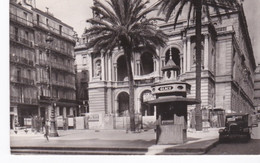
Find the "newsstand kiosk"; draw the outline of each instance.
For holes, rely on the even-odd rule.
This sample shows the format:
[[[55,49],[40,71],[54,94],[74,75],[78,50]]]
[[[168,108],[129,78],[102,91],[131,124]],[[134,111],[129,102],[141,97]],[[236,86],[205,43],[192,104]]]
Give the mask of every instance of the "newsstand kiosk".
[[[163,74],[163,80],[159,83],[154,84],[152,87],[152,93],[157,97],[153,100],[148,102],[151,106],[156,106],[156,117],[157,121],[156,132],[156,144],[181,144],[187,142],[187,105],[197,104],[199,101],[195,99],[185,97],[189,93],[191,87],[188,83],[178,80],[177,77],[179,73],[180,68],[175,64],[171,57],[170,58],[166,65],[162,68]]]

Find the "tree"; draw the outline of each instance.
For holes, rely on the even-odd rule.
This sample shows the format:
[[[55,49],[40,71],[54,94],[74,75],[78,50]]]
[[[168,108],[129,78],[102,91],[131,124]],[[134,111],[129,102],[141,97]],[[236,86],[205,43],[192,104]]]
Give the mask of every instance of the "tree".
[[[201,101],[201,47],[201,28],[202,20],[201,22],[202,16],[202,8],[204,9],[203,12],[204,11],[209,19],[210,21],[210,15],[209,8],[210,6],[214,8],[217,14],[219,15],[220,13],[219,9],[225,9],[227,13],[229,9],[233,10],[237,8],[239,8],[239,4],[238,0],[158,0],[157,4],[154,6],[159,6],[160,8],[159,13],[164,11],[165,15],[165,19],[167,23],[168,21],[172,15],[172,14],[176,9],[176,13],[174,23],[174,28],[175,28],[178,18],[182,12],[185,5],[189,5],[188,15],[187,19],[188,25],[186,26],[189,26],[189,22],[191,17],[192,10],[193,12],[193,17],[195,16],[195,23],[196,45],[196,79],[196,99],[200,101]],[[196,129],[201,131],[202,127],[200,112],[200,109],[201,105],[197,103],[195,111],[197,116],[196,117]]]
[[[86,34],[91,38],[90,42],[87,44],[87,48],[93,48],[93,51],[104,54],[108,55],[112,55],[114,49],[118,47],[119,51],[122,47],[126,61],[126,65],[129,83],[129,103],[130,123],[130,127],[131,131],[135,131],[135,121],[134,117],[135,113],[134,102],[134,82],[132,69],[131,62],[134,56],[135,52],[140,50],[144,48],[153,51],[160,46],[165,46],[167,40],[167,36],[161,30],[157,29],[154,22],[163,19],[157,18],[146,18],[147,14],[156,9],[152,8],[145,8],[149,1],[135,0],[109,0],[105,5],[98,0],[94,0],[94,6],[92,6],[92,10],[96,16],[88,21],[92,26],[86,30]]]

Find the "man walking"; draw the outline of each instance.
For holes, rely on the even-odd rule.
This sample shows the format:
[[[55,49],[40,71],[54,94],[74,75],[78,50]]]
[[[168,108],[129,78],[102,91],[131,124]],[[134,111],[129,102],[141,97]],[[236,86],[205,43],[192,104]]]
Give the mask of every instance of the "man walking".
[[[48,134],[49,136],[49,131],[48,122],[46,122],[44,126],[45,130],[44,136],[47,140],[48,141],[49,141]]]

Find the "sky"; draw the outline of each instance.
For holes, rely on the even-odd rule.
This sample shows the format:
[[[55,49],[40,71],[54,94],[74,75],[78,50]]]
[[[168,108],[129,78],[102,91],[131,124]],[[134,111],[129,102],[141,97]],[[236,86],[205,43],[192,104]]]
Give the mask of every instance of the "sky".
[[[54,14],[54,16],[58,18],[68,25],[72,26],[79,36],[81,36],[84,30],[87,25],[86,20],[92,16],[92,12],[90,8],[93,4],[93,0],[35,0],[36,2],[36,7],[44,11],[46,11],[46,7],[48,7],[50,12]],[[244,0],[244,9],[247,20],[250,35],[253,46],[255,56],[257,63],[260,63],[260,29],[260,21],[256,18],[260,18],[260,0]],[[155,2],[157,0],[150,0],[151,2]]]

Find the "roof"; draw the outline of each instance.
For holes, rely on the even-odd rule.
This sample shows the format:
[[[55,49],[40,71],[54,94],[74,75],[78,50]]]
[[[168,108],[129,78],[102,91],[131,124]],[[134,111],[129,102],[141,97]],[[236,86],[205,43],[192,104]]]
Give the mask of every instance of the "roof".
[[[162,71],[169,70],[180,70],[180,67],[176,65],[172,59],[169,59],[169,60],[166,65],[162,68]]]
[[[191,98],[180,97],[172,96],[174,97],[161,98],[153,100],[147,102],[148,104],[155,105],[163,103],[173,103],[184,102],[188,105],[199,104],[200,102],[199,100]]]

